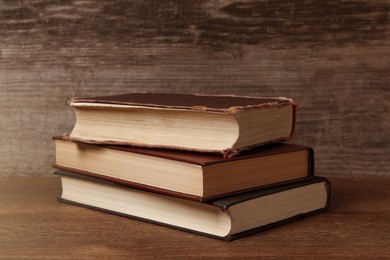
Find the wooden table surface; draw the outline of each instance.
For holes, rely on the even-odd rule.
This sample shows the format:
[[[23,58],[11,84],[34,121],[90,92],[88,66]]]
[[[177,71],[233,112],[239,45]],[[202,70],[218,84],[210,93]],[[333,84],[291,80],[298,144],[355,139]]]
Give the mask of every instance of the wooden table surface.
[[[0,178],[0,259],[94,259],[99,258],[103,259],[198,258],[260,258],[264,256],[275,258],[321,258],[328,259],[352,257],[363,258],[390,258],[390,178],[329,178],[333,185],[332,201],[329,210],[325,213],[276,228],[231,242],[225,242],[164,227],[60,203],[55,199],[61,194],[60,181],[57,177],[38,178],[11,177],[9,178]]]

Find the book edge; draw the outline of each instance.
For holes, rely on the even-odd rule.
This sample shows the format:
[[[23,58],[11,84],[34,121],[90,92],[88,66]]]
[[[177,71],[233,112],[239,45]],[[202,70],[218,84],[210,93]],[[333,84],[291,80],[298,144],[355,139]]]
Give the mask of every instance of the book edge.
[[[129,181],[124,180],[104,175],[102,175],[90,172],[72,168],[66,167],[60,165],[54,164],[53,167],[57,170],[53,172],[54,175],[65,176],[84,179],[86,180],[90,180],[116,186],[127,188],[140,190],[148,192],[151,192],[167,196],[179,198],[199,202],[206,202],[207,198],[189,194],[182,193],[161,188]]]
[[[136,216],[128,214],[110,210],[103,208],[93,206],[86,204],[73,201],[65,199],[59,197],[56,199],[60,202],[89,209],[91,210],[98,211],[130,219],[141,221],[158,225],[181,231],[186,232],[192,233],[200,235],[226,241],[225,237],[221,237],[206,233],[194,230],[181,227],[172,225],[162,222],[156,221],[149,219]]]

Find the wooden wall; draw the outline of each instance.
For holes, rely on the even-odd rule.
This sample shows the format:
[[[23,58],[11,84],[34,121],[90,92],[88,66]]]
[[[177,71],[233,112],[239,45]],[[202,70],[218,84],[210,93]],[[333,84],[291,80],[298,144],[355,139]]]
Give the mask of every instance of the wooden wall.
[[[98,95],[142,91],[284,96],[295,98],[300,104],[295,142],[315,147],[317,173],[323,175],[390,175],[390,1],[350,1],[276,0],[272,1],[194,0],[107,1],[87,0],[1,0],[0,5],[0,176],[23,175],[45,176],[51,174],[51,164],[54,160],[54,148],[51,136],[70,132],[74,121],[73,111],[67,106],[67,100],[73,96]]]

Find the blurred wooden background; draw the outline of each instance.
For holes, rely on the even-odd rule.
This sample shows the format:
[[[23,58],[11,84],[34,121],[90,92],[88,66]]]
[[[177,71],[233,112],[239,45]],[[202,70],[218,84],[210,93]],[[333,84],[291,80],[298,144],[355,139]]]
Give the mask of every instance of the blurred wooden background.
[[[51,176],[51,164],[54,160],[54,147],[50,137],[71,131],[74,121],[73,111],[67,106],[67,100],[73,96],[102,95],[141,91],[232,94],[266,96],[286,96],[294,98],[300,103],[297,129],[294,142],[313,146],[316,151],[316,173],[327,176],[342,175],[367,176],[390,175],[390,1],[344,1],[280,0],[269,1],[175,0],[126,1],[68,0],[1,0],[0,8],[0,176]]]

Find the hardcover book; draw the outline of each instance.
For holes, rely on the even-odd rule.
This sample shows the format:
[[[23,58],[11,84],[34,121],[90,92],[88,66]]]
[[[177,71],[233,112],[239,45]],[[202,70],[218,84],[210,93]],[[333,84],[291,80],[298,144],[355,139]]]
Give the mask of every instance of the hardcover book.
[[[122,184],[160,193],[169,194],[194,200],[205,201],[232,193],[236,193],[267,186],[290,182],[312,177],[314,173],[314,159],[313,151],[310,147],[290,144],[274,144],[244,152],[241,156],[230,158],[224,158],[218,155],[166,150],[148,149],[132,147],[88,144],[80,142],[69,142],[66,137],[54,137],[56,148],[56,160],[54,167],[83,175],[95,177]]]
[[[309,180],[258,190],[214,200],[208,203],[203,203],[160,194],[136,189],[95,178],[76,175],[62,171],[54,172],[62,177],[62,193],[60,201],[119,215],[146,221],[229,241],[264,229],[324,211],[328,206],[330,194],[330,183],[324,178],[317,177]]]
[[[273,98],[265,97],[221,96],[181,94],[153,93],[132,93],[122,95],[71,99],[69,103],[74,108],[77,121],[68,139],[82,141],[87,143],[129,145],[141,147],[166,148],[204,152],[221,153],[226,157],[231,157],[243,150],[269,143],[289,140],[294,133],[296,104],[290,99],[282,97]]]

